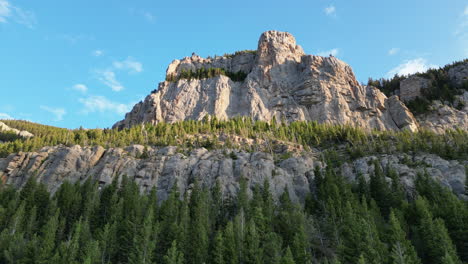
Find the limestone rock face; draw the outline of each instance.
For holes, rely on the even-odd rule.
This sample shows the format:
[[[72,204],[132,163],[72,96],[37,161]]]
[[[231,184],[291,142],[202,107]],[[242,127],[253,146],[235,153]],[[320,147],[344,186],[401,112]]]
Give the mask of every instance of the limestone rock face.
[[[53,147],[46,147],[37,152],[13,154],[4,159],[0,159],[0,177],[5,183],[19,188],[23,186],[31,175],[35,175],[38,181],[45,183],[51,192],[55,192],[65,180],[72,182],[82,182],[89,178],[97,181],[102,185],[110,184],[114,179],[120,180],[125,175],[134,180],[139,186],[141,191],[146,192],[156,187],[159,197],[165,199],[174,183],[177,182],[182,194],[191,188],[194,181],[198,179],[203,186],[212,187],[216,181],[220,182],[224,194],[228,196],[235,196],[238,190],[241,177],[246,178],[250,186],[262,184],[266,178],[271,184],[271,190],[276,199],[287,187],[291,194],[291,198],[297,201],[302,201],[310,190],[310,184],[314,176],[313,171],[316,166],[322,166],[321,162],[315,160],[310,156],[293,157],[283,160],[276,160],[271,154],[260,152],[251,153],[234,150],[217,150],[209,151],[203,148],[194,150],[189,153],[178,153],[176,147],[154,148],[148,147],[148,158],[140,158],[144,150],[144,146],[134,145],[124,149],[118,148],[113,148],[105,150],[101,147],[82,147],[78,146],[68,147],[59,146]]]
[[[366,180],[370,180],[370,175],[374,172],[375,168],[373,160],[379,160],[378,165],[383,172],[389,168],[393,170],[400,175],[400,180],[407,191],[411,192],[415,187],[415,183],[418,173],[423,173],[427,172],[429,176],[450,189],[460,197],[466,200],[468,198],[465,194],[465,189],[466,171],[465,167],[468,163],[466,160],[462,162],[445,160],[436,155],[430,154],[419,154],[412,156],[405,154],[397,154],[393,155],[384,154],[376,156],[371,156],[360,158],[350,163],[346,163],[341,167],[343,176],[352,181],[356,179],[358,175],[362,175]]]
[[[462,106],[457,109],[451,106],[443,104],[439,101],[434,101],[430,107],[430,111],[426,114],[421,115],[417,117],[417,119],[421,127],[429,129],[438,133],[443,133],[449,129],[460,129],[468,131],[468,91],[465,91],[461,96],[457,96],[455,102],[457,106]]]
[[[162,148],[148,147],[144,156],[145,147],[138,145],[134,145],[126,148],[79,147],[81,146],[66,147],[62,146],[46,147],[37,152],[22,152],[0,159],[0,179],[6,184],[21,188],[32,174],[51,191],[55,192],[64,181],[82,182],[90,178],[97,181],[102,185],[110,184],[114,179],[121,180],[124,175],[135,181],[143,193],[155,187],[161,200],[165,199],[176,180],[181,194],[191,189],[194,181],[198,180],[202,186],[212,187],[217,180],[221,184],[223,195],[234,197],[239,189],[240,178],[246,178],[250,187],[263,183],[265,179],[269,180],[273,196],[277,199],[287,187],[293,201],[304,201],[307,193],[313,190],[314,168],[323,168],[324,164],[316,159],[312,152],[281,160],[271,154],[262,152],[247,152],[235,150],[208,150],[201,148],[183,154],[174,147],[166,147]],[[431,154],[418,154],[414,156],[404,154],[390,155],[368,156],[343,165],[341,169],[344,177],[354,180],[359,173],[368,177],[373,170],[372,160],[379,159],[384,170],[389,166],[401,174],[404,186],[410,191],[414,188],[414,181],[418,172],[427,171],[430,176],[448,187],[461,197],[463,197],[466,176],[465,169],[467,162],[449,161]]]
[[[400,82],[400,99],[404,102],[408,102],[422,96],[422,91],[425,89],[429,88],[431,84],[429,80],[425,78],[413,75],[405,79]]]
[[[417,131],[418,129],[416,120],[407,107],[399,100],[397,96],[391,96],[386,102],[391,117],[399,129],[402,130]]]
[[[220,68],[230,72],[244,72],[247,76],[244,81],[234,82],[228,77],[222,75],[206,79],[181,79],[175,82],[164,81],[160,83],[156,92],[149,95],[126,114],[125,119],[115,124],[113,128],[123,128],[143,123],[173,122],[190,119],[199,120],[208,115],[214,115],[221,119],[231,118],[237,116],[248,116],[257,120],[285,119],[289,121],[304,120],[315,120],[321,123],[350,124],[367,129],[398,130],[402,128],[416,130],[417,124],[409,111],[405,108],[397,108],[407,113],[395,115],[389,108],[392,104],[388,103],[388,98],[376,88],[362,85],[358,83],[350,66],[334,57],[324,57],[305,54],[292,35],[286,32],[268,31],[261,35],[256,52],[239,52],[234,55],[204,59],[196,55],[172,62],[167,69],[167,76],[177,77],[184,71],[201,69]],[[405,118],[399,121],[400,116]]]
[[[31,133],[27,131],[21,131],[17,129],[12,128],[6,125],[5,123],[1,122],[0,123],[0,131],[3,131],[12,132],[19,136],[26,138],[32,137],[35,136]]]

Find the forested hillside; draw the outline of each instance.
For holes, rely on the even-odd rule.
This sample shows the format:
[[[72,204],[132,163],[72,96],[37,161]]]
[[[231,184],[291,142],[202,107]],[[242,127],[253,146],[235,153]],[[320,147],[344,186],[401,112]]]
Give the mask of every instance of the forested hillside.
[[[437,100],[451,104],[454,103],[455,96],[460,95],[465,91],[468,91],[468,79],[456,81],[449,71],[453,69],[468,64],[468,59],[455,62],[436,69],[430,69],[425,72],[417,73],[413,75],[427,79],[430,83],[429,87],[422,92],[423,96],[407,102],[407,105],[414,114],[421,114],[429,112],[429,107],[433,100]],[[401,80],[402,81],[409,77],[396,75],[390,79],[383,78],[376,80],[369,77],[368,84],[376,87],[389,96],[397,94],[399,92]],[[465,106],[461,104],[457,104],[456,107],[460,109]]]
[[[116,182],[103,188],[90,181],[80,184],[64,183],[52,198],[46,190],[45,186],[37,184],[32,177],[21,191],[4,186],[0,190],[0,263],[163,263],[167,264],[198,263],[279,263],[283,264],[300,263],[460,263],[468,261],[468,231],[467,227],[468,217],[467,202],[460,200],[447,190],[424,175],[420,175],[416,183],[416,193],[411,196],[406,195],[399,182],[399,175],[390,172],[386,175],[378,169],[367,183],[361,179],[351,185],[330,169],[323,171],[317,170],[313,193],[308,196],[304,206],[292,203],[286,189],[278,201],[273,200],[268,182],[253,189],[251,198],[243,180],[237,198],[227,199],[221,195],[220,186],[216,185],[210,190],[200,188],[196,181],[193,185],[189,195],[180,198],[175,186],[167,200],[160,202],[155,191],[145,194],[140,193],[134,181],[124,178],[119,186]],[[384,177],[389,177],[393,181],[387,182]]]
[[[84,146],[123,147],[133,144],[160,146],[178,146],[182,148],[189,148],[204,147],[208,149],[227,147],[234,147],[251,151],[257,150],[262,146],[240,144],[236,143],[228,136],[223,142],[219,135],[229,135],[269,142],[262,147],[261,151],[270,151],[273,144],[283,141],[299,144],[306,148],[317,148],[335,157],[337,162],[343,159],[355,158],[375,153],[418,152],[433,153],[451,159],[468,159],[468,132],[461,130],[450,130],[443,134],[438,134],[423,130],[417,133],[388,131],[377,131],[367,132],[362,129],[346,125],[335,125],[319,124],[313,121],[299,121],[288,124],[278,121],[267,122],[263,121],[253,121],[249,118],[237,118],[226,121],[221,121],[215,118],[206,118],[202,121],[183,121],[172,124],[162,122],[155,125],[142,125],[123,130],[111,129],[79,129],[71,130],[41,125],[24,121],[3,120],[8,126],[29,131],[36,136],[28,139],[16,139],[0,144],[0,157],[4,157],[11,153],[22,151],[34,151],[45,146],[54,146],[60,144],[69,146],[77,144]]]
[[[147,146],[177,146],[181,151],[202,147],[209,149],[228,148],[271,152],[274,144],[300,145],[304,151],[316,151],[327,165],[314,171],[314,179],[303,205],[292,202],[287,188],[278,200],[274,200],[268,180],[249,190],[246,177],[240,176],[240,189],[235,197],[222,195],[222,186],[218,182],[211,188],[202,188],[196,178],[182,197],[175,184],[167,199],[161,199],[154,188],[150,193],[141,193],[136,182],[124,176],[120,183],[117,176],[110,186],[91,181],[71,183],[65,181],[53,196],[32,176],[21,190],[6,185],[0,187],[0,263],[201,263],[285,263],[462,263],[468,261],[468,202],[461,199],[435,181],[427,174],[421,173],[415,182],[413,190],[404,189],[401,176],[389,167],[384,172],[378,164],[368,179],[360,176],[354,181],[347,181],[337,169],[343,162],[372,154],[393,153],[433,153],[448,159],[466,160],[468,153],[468,132],[461,130],[448,130],[444,135],[422,130],[416,133],[401,131],[368,131],[344,125],[330,125],[311,122],[252,121],[248,118],[237,118],[225,121],[208,117],[201,121],[185,121],[172,124],[142,125],[122,130],[110,129],[63,129],[22,121],[4,120],[9,127],[30,131],[36,136],[29,138],[16,138],[0,133],[5,142],[0,145],[0,152],[3,157],[15,152],[36,150],[44,146],[71,145],[114,147],[122,147],[137,143]],[[236,137],[251,139],[253,144],[242,144]],[[280,154],[284,160],[294,153],[285,152]]]

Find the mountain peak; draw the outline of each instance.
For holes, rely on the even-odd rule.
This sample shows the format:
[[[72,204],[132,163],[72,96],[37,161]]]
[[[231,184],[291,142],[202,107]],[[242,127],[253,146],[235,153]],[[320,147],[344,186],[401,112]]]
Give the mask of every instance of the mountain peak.
[[[273,31],[265,31],[260,37],[257,50],[259,64],[266,65],[272,65],[284,63],[287,60],[298,62],[300,62],[301,57],[305,54],[301,46],[296,45],[296,41],[293,35],[287,32]]]
[[[324,57],[305,54],[292,35],[286,32],[266,31],[260,37],[257,51],[242,51],[222,56],[203,58],[195,54],[172,62],[167,69],[166,81],[160,83],[157,89],[142,102],[138,103],[124,119],[113,126],[123,128],[143,123],[174,122],[185,120],[201,120],[207,115],[215,116],[220,119],[227,119],[237,116],[246,116],[256,120],[284,120],[288,121],[315,120],[321,123],[342,124],[349,124],[367,129],[396,130],[404,129],[417,130],[417,124],[412,114],[398,98],[389,99],[375,87],[359,85],[352,70],[347,64],[334,57]]]

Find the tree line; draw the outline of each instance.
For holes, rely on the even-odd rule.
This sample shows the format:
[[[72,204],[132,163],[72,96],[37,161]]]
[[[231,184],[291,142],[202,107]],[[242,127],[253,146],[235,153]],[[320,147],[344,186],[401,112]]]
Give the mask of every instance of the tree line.
[[[176,82],[182,79],[186,79],[188,80],[195,79],[199,80],[204,79],[211,78],[222,75],[229,77],[232,81],[237,82],[243,82],[247,76],[247,73],[243,72],[244,71],[232,72],[228,71],[222,68],[200,68],[195,70],[190,69],[188,70],[182,70],[180,74],[176,75],[177,74],[170,74],[166,76],[166,81],[171,82]]]
[[[144,124],[120,130],[114,129],[85,129],[81,128],[73,130],[42,125],[25,121],[11,120],[3,120],[8,126],[33,133],[34,137],[26,139],[18,138],[0,144],[0,157],[5,157],[12,153],[23,151],[36,151],[45,146],[53,146],[60,145],[71,146],[77,144],[82,146],[125,147],[135,143],[147,146],[176,146],[187,150],[203,147],[208,149],[223,148],[235,148],[250,151],[270,151],[270,148],[260,149],[258,145],[237,144],[231,141],[229,137],[223,141],[219,139],[221,135],[232,135],[267,142],[272,147],[279,142],[290,142],[302,145],[307,150],[313,148],[323,151],[337,163],[373,154],[386,153],[415,153],[420,152],[433,153],[447,159],[457,159],[464,160],[468,159],[468,132],[461,130],[450,130],[443,134],[438,134],[424,130],[414,133],[407,131],[368,131],[348,125],[320,124],[314,121],[301,121],[288,123],[274,119],[270,122],[257,121],[244,117],[240,117],[227,120],[220,120],[215,117],[207,117],[200,121],[191,120],[178,122],[171,124],[162,122],[154,125]]]

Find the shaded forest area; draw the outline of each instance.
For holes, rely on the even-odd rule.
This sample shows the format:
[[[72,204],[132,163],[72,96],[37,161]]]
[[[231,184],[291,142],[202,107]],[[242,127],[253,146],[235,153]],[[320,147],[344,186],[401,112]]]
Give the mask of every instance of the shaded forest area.
[[[268,182],[249,191],[245,179],[241,179],[239,192],[236,198],[226,198],[221,195],[220,185],[216,184],[211,190],[201,187],[195,179],[191,189],[181,198],[175,184],[167,200],[159,201],[155,190],[141,195],[135,182],[124,177],[119,185],[116,181],[104,188],[90,181],[73,184],[65,182],[52,198],[45,187],[31,178],[21,191],[6,186],[0,187],[0,263],[134,263],[195,264],[210,263],[214,264],[241,263],[251,264],[270,263],[274,264],[315,263],[427,263],[431,264],[468,262],[468,203],[460,200],[449,191],[424,175],[419,175],[412,195],[406,194],[401,185],[397,174],[390,169],[385,173],[378,168],[367,183],[361,176],[355,183],[348,183],[331,169],[322,170],[316,169],[314,183],[304,205],[292,203],[287,188],[277,202],[273,200]]]

